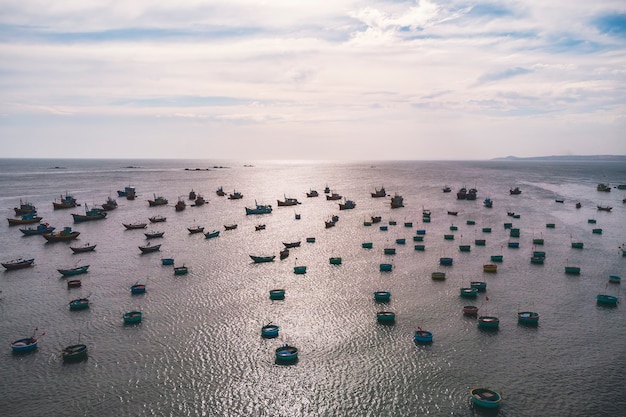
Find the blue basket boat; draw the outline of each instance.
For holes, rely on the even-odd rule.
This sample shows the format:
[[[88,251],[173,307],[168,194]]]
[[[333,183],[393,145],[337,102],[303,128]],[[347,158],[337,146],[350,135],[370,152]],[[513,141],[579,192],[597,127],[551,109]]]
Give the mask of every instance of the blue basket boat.
[[[279,333],[279,326],[275,324],[269,323],[261,327],[261,336],[264,338],[273,338],[278,337]]]
[[[421,328],[414,332],[414,341],[417,343],[423,344],[427,344],[432,343],[433,339],[433,335],[432,332],[426,330],[422,330]]]
[[[282,363],[289,362],[293,362],[297,360],[299,351],[297,347],[288,345],[289,344],[284,344],[275,350],[275,358],[277,362]]]
[[[375,292],[374,293],[374,299],[379,302],[387,302],[389,301],[391,296],[391,292],[389,291],[377,291]]]
[[[498,392],[484,388],[474,388],[470,390],[470,398],[473,404],[481,407],[488,408],[496,408],[501,404],[502,396]]]

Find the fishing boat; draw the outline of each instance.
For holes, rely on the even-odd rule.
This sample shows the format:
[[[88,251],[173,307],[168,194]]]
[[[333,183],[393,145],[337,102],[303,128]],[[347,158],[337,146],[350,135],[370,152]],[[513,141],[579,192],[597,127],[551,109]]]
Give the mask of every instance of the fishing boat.
[[[576,208],[579,209],[583,206],[582,205],[580,202],[577,202],[575,205]]]
[[[379,188],[381,189],[375,189],[375,192],[371,193],[370,193],[372,198],[377,198],[386,197],[387,195],[384,187]]]
[[[580,267],[572,266],[565,266],[565,273],[571,275],[579,275],[581,270]]]
[[[413,241],[416,242],[423,242],[424,240],[424,236],[416,235],[414,236],[413,237]]]
[[[388,311],[379,311],[381,312],[377,312],[377,320],[379,323],[388,324],[394,323],[395,321],[396,316],[394,312]]]
[[[80,279],[72,279],[74,280],[69,280],[67,281],[67,285],[68,289],[74,288],[78,288],[82,286],[82,283]]]
[[[153,194],[153,199],[149,199],[148,202],[150,207],[159,206],[163,206],[168,204],[168,201],[165,197],[161,196],[156,196],[156,194]]]
[[[260,224],[255,226],[255,231],[265,230],[266,229],[266,225],[264,224]]]
[[[88,357],[88,347],[84,344],[76,344],[65,347],[62,351],[62,358],[64,362],[70,362],[83,360]]]
[[[550,228],[554,229],[555,227],[555,223],[547,223],[546,226],[546,228]]]
[[[378,291],[374,292],[374,297],[375,301],[380,302],[387,302],[389,301],[391,296],[391,292],[389,291]]]
[[[86,243],[85,245],[79,246],[70,246],[70,250],[71,249],[73,253],[82,253],[94,251],[97,245],[95,244]]]
[[[478,314],[479,308],[479,307],[471,305],[465,305],[467,306],[463,306],[462,312],[463,310],[464,315],[471,316],[475,316]]]
[[[602,234],[603,230],[604,229],[598,228],[594,228],[593,230],[592,228],[592,233],[595,234]]]
[[[461,187],[457,193],[457,199],[460,200],[465,200],[467,197],[467,191],[466,187]]]
[[[69,302],[69,309],[72,310],[81,310],[89,308],[89,300],[86,296],[85,298],[81,298],[75,299]]]
[[[66,195],[65,196],[61,195],[59,201],[53,201],[53,207],[55,210],[60,209],[64,209],[76,207],[77,205],[76,199],[72,196],[66,193]]]
[[[516,249],[520,247],[520,242],[514,241],[510,241],[507,243],[507,247],[511,248],[515,248]]]
[[[133,324],[140,323],[142,320],[142,312],[140,311],[135,310],[133,311],[127,312],[123,314],[123,317],[124,323],[129,324]]]
[[[119,190],[117,191],[118,197],[128,197],[129,195],[133,195],[133,197],[136,193],[136,190],[134,186],[129,186],[131,185],[124,187],[124,190]]]
[[[199,225],[195,225],[197,226],[188,227],[187,230],[188,230],[190,234],[202,233],[204,231],[204,227]]]
[[[516,187],[512,189],[510,189],[510,194],[513,195],[518,195],[522,193],[522,191],[518,188],[520,187]]]
[[[146,284],[141,284],[137,283],[135,284],[134,284],[130,287],[131,293],[132,294],[142,294],[146,292]]]
[[[283,242],[284,247],[287,248],[291,248],[300,247],[301,243],[301,241],[298,241],[294,242],[289,242],[287,243]]]
[[[620,284],[621,282],[621,277],[617,275],[609,275],[608,282],[611,283]]]
[[[470,391],[470,398],[473,404],[481,407],[488,408],[496,408],[500,405],[502,397],[498,392],[489,389],[483,388],[472,388]]]
[[[610,295],[606,294],[598,294],[596,298],[598,304],[616,306],[619,300],[617,296]]]
[[[47,223],[40,223],[37,227],[21,228],[19,229],[23,234],[27,236],[53,232],[56,229]]]
[[[270,205],[260,205],[255,201],[255,208],[251,208],[245,207],[246,216],[247,215],[268,214],[272,212],[272,206]]]
[[[310,191],[306,193],[306,195],[308,198],[317,197],[319,196],[319,193],[315,190],[311,189]]]
[[[396,249],[394,248],[384,248],[383,253],[386,255],[395,255],[396,253]]]
[[[503,260],[503,255],[491,255],[490,258],[491,261],[494,262],[502,262]]]
[[[216,193],[219,196],[225,196],[226,194],[227,193],[223,191],[223,187],[221,186],[217,188]]]
[[[448,209],[447,214],[450,215],[456,216],[458,215],[458,211],[449,211]]]
[[[343,198],[340,194],[332,192],[334,193],[329,194],[331,195],[326,195],[326,200],[339,200]]]
[[[209,239],[219,237],[220,231],[216,230],[214,230],[210,232],[204,234],[206,239]]]
[[[174,259],[172,258],[162,258],[161,261],[163,266],[169,266],[174,264]]]
[[[285,195],[284,198],[284,200],[277,200],[277,204],[279,207],[284,206],[294,206],[300,204],[302,204],[295,198],[290,198]]]
[[[611,206],[607,206],[597,205],[597,209],[600,211],[604,211],[609,212],[613,209],[612,208]]]
[[[283,300],[285,297],[285,290],[283,289],[273,289],[269,291],[269,298],[272,300]]]
[[[167,218],[161,215],[157,215],[150,217],[149,220],[152,223],[156,223],[165,222]]]
[[[182,211],[186,209],[186,202],[182,199],[180,197],[175,205],[175,211]]]
[[[539,315],[537,312],[527,311],[522,311],[517,313],[518,321],[518,323],[522,324],[531,325],[537,325],[539,320]]]
[[[273,262],[275,258],[275,255],[269,256],[259,256],[249,255],[251,259],[252,259],[254,263],[260,263]]]
[[[307,267],[305,266],[294,266],[294,273],[297,274],[306,274]]]
[[[483,267],[483,271],[486,272],[493,273],[497,272],[497,265],[495,264],[484,264]]]
[[[449,257],[440,257],[439,262],[440,265],[449,266],[451,266],[453,263],[453,258]]]
[[[344,210],[353,209],[356,207],[356,203],[352,200],[344,199],[344,203],[339,203],[339,210]]]
[[[598,183],[597,187],[597,191],[605,192],[609,192],[611,191],[611,187],[607,184],[603,183]]]
[[[560,198],[556,198],[555,201],[557,203],[564,203],[564,199]]]
[[[269,323],[261,327],[261,336],[264,338],[275,338],[278,336],[279,332],[279,326],[271,323]]]
[[[434,280],[445,280],[446,276],[445,272],[436,271],[431,273],[431,278]]]
[[[293,362],[298,359],[298,347],[292,346],[285,344],[275,349],[275,360],[280,363],[287,362]]]
[[[449,193],[453,190],[447,185],[446,185],[442,188],[442,192],[445,193]]]
[[[328,185],[326,185],[324,189],[324,193],[327,194],[331,193],[330,192],[330,189]]]
[[[477,289],[478,292],[484,292],[486,291],[487,283],[483,281],[471,281],[470,283],[470,287],[473,288]]]
[[[461,287],[460,290],[460,296],[464,298],[476,298],[478,293],[478,289],[471,287]]]
[[[183,263],[183,265],[178,267],[174,267],[174,275],[186,275],[188,272],[188,267],[186,267]]]
[[[532,241],[533,244],[536,245],[543,245],[544,243],[544,239],[542,238],[533,238]]]
[[[147,239],[159,238],[163,237],[165,232],[163,231],[150,231],[152,232],[148,232],[144,233]]]
[[[295,216],[295,220],[300,220],[301,218],[301,214],[297,213],[295,213],[294,218]]]
[[[161,244],[153,245],[149,242],[147,243],[149,244],[142,246],[138,246],[138,247],[142,253],[143,254],[148,253],[155,252],[160,250]]]
[[[493,200],[490,198],[485,198],[483,202],[484,207],[488,208],[492,208],[493,206]]]
[[[36,212],[36,208],[34,205],[27,201],[23,200],[20,199],[20,203],[19,207],[14,207],[14,211],[16,216],[20,216]]]
[[[479,316],[478,319],[478,325],[480,328],[489,329],[497,329],[499,326],[499,318],[494,316],[490,316],[484,315],[486,316]]]
[[[403,202],[403,196],[402,196],[397,193],[395,193],[390,202],[390,206],[392,209],[404,207]]]
[[[57,270],[61,275],[66,276],[72,276],[87,273],[88,271],[89,265],[82,265],[84,266],[73,267],[75,268],[63,269],[57,269]]]
[[[202,195],[198,194],[195,199],[193,204],[190,204],[195,207],[200,207],[207,203],[206,202],[206,201]]]
[[[228,199],[233,200],[241,199],[243,198],[243,194],[234,190],[233,193],[229,194],[229,195]]]
[[[596,224],[596,219],[590,218],[592,219],[588,219],[587,222],[589,224]]]
[[[469,188],[466,198],[466,200],[476,200],[477,198],[477,189],[475,188],[471,188],[470,190]]]
[[[279,252],[279,256],[280,260],[282,260],[288,257],[290,252],[288,248],[284,248],[283,250]]]
[[[545,260],[545,257],[541,256],[531,256],[530,260],[531,264],[543,264]]]
[[[370,249],[373,248],[373,242],[363,242],[361,245],[362,248]]]
[[[36,215],[36,211],[31,213],[26,214],[22,215],[19,219],[13,218],[7,218],[7,219],[9,226],[18,225],[38,223],[44,218]]]
[[[37,329],[35,329],[32,336],[25,338],[20,339],[13,341],[10,345],[12,352],[17,353],[23,353],[32,351],[36,349],[38,345],[38,339],[36,336]]]
[[[342,258],[340,257],[333,257],[329,258],[329,263],[332,265],[341,265],[342,263]]]
[[[404,238],[399,238],[395,240],[396,244],[401,245],[407,244],[406,243],[406,239]]]
[[[132,223],[126,224],[128,223],[122,223],[124,227],[128,230],[141,229],[143,229],[147,227],[147,223],[142,222],[138,222],[136,223]]]
[[[383,263],[379,264],[379,271],[384,272],[391,272],[393,268],[393,264],[387,263]]]
[[[486,240],[484,239],[475,239],[475,245],[478,246],[485,246],[486,244]]]
[[[236,229],[238,225],[236,224],[231,224],[229,225],[224,225],[225,230],[234,230]]]
[[[45,233],[41,235],[49,242],[67,241],[75,239],[80,235],[81,232],[73,231],[71,227],[64,227],[62,231],[56,232]]]
[[[109,196],[105,202],[105,203],[102,204],[102,209],[106,211],[110,211],[116,209],[118,206],[118,204],[116,200]]]
[[[427,344],[432,343],[433,339],[433,333],[429,331],[421,329],[421,327],[418,327],[418,329],[414,334],[414,340],[416,343],[423,344]]]
[[[490,227],[483,227],[482,230],[483,233],[490,233],[492,232],[492,228]]]
[[[459,245],[459,250],[462,252],[470,252],[471,250],[471,245]]]
[[[193,201],[194,200],[197,198],[197,194],[196,193],[192,188],[188,195],[188,199]]]
[[[417,251],[425,251],[425,245],[423,244],[416,244],[418,245],[414,245],[414,250]]]

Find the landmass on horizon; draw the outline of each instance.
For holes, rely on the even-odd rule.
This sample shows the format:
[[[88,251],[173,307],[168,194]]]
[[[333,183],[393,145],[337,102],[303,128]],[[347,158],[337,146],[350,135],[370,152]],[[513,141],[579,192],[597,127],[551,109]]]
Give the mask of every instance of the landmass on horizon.
[[[510,156],[489,159],[495,161],[597,161],[620,162],[626,162],[626,155],[553,155],[549,156],[522,157]]]

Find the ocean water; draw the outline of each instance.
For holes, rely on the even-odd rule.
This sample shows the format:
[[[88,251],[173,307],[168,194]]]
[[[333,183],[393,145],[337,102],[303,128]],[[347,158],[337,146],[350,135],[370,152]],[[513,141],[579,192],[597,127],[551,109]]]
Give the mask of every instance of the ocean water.
[[[626,407],[623,384],[626,367],[626,316],[623,303],[613,308],[595,304],[599,292],[625,297],[623,284],[608,284],[608,275],[626,276],[626,260],[619,248],[626,243],[626,191],[613,188],[610,194],[596,191],[597,183],[626,184],[626,166],[618,163],[522,161],[424,162],[318,162],[181,160],[0,160],[0,203],[8,219],[22,198],[36,205],[43,220],[59,229],[69,225],[82,234],[73,243],[47,243],[41,236],[26,236],[4,219],[0,233],[0,260],[35,257],[35,267],[0,273],[0,339],[7,344],[0,358],[0,414],[30,416],[502,416],[622,416]],[[84,213],[84,205],[99,205],[129,184],[139,192],[135,201],[117,198],[119,206],[103,220],[74,224],[70,213]],[[145,230],[126,230],[121,223],[144,222],[158,214],[168,217],[165,223],[149,224],[147,229],[165,231],[160,252],[141,255],[138,246],[146,244]],[[470,405],[469,388],[488,387],[504,395],[500,409],[488,411]],[[501,318],[498,331],[484,331],[460,310],[469,303],[480,306],[481,313]],[[8,346],[11,341],[31,335],[45,332],[35,353],[15,355]],[[57,269],[89,264],[80,289],[69,289]],[[60,350],[79,341],[90,348],[87,361],[63,364]],[[286,343],[299,347],[299,361],[289,365],[274,363],[274,348]],[[474,300],[460,298],[459,289],[472,281],[487,281],[487,291]],[[382,186],[404,197],[405,208],[390,209],[389,198],[372,198],[369,194]],[[51,202],[66,192],[75,195],[82,207],[54,211]],[[327,201],[322,190],[326,187],[357,203],[354,210],[339,210],[338,201]],[[536,328],[517,324],[519,310],[537,311],[541,317]],[[416,346],[412,335],[419,326],[434,333],[434,343]],[[175,276],[172,267],[161,265],[161,257],[171,257],[191,270],[187,276]],[[455,193],[461,186],[478,188],[477,201],[457,201]],[[281,326],[277,339],[262,339],[259,329],[270,321]],[[272,214],[246,216],[245,209],[257,203],[273,205]],[[87,295],[92,305],[85,311],[69,311],[68,301]],[[136,309],[143,311],[142,323],[124,326],[122,313]],[[481,268],[494,255],[504,255],[496,274],[485,274]],[[198,224],[221,235],[209,240],[201,234],[190,235],[186,228]],[[385,310],[396,313],[395,325],[378,324],[375,313]],[[191,207],[186,195],[193,189],[209,201],[203,207]],[[277,260],[284,242],[303,241],[285,260]],[[93,253],[72,254],[70,244],[97,243]],[[215,194],[217,188],[244,193],[243,200],[231,200]],[[393,294],[389,303],[375,303],[372,292],[387,289]],[[248,255],[277,255],[275,262],[254,265]],[[543,266],[529,263],[533,249],[547,252]],[[157,194],[170,199],[167,206],[149,207],[147,201]],[[286,289],[285,300],[271,301],[268,292],[276,287]],[[416,230],[424,229],[424,252],[414,250]],[[147,283],[147,293],[132,296],[129,287],[136,282]],[[295,207],[277,207],[284,196],[297,198],[303,203]],[[176,212],[173,206],[179,197],[188,201],[187,210]],[[581,266],[581,275],[565,275],[564,266]],[[504,222],[520,229],[520,238],[511,238]],[[337,226],[325,229],[324,221],[338,214]],[[445,281],[432,281],[431,272],[445,271]],[[439,257],[453,257],[453,266],[439,266]],[[393,272],[379,272],[379,263],[393,263]],[[432,210],[431,223],[422,222],[422,209]],[[294,265],[307,265],[307,274],[295,275]],[[371,216],[382,216],[382,223],[364,226]],[[571,241],[583,241],[584,250],[571,249]],[[613,206],[612,212],[597,211],[597,204]],[[330,265],[329,257],[342,257],[342,265]],[[487,196],[495,202],[490,210],[481,203]],[[319,198],[306,198],[308,190],[317,189]],[[532,238],[544,238],[544,245],[533,247]],[[459,252],[460,244],[471,244],[471,252]],[[382,249],[396,247],[396,255],[384,255]],[[519,249],[508,248],[508,241],[519,241]],[[486,246],[474,246],[475,239],[486,239]],[[237,230],[223,230],[226,224],[238,224]],[[362,242],[373,242],[373,249],[361,248]],[[449,185],[453,193],[442,193],[442,186]],[[517,185],[522,195],[508,194]],[[444,234],[454,234],[454,240],[444,240]],[[254,230],[262,222],[266,230]]]

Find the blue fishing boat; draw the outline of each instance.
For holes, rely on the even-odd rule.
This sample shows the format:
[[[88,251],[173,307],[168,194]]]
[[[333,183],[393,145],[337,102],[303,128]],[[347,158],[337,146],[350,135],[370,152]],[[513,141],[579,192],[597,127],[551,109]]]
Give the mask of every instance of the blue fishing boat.
[[[40,222],[43,218],[44,217],[38,216],[37,217],[36,212],[26,214],[22,215],[19,219],[11,218],[7,218],[8,224],[11,226],[16,225],[31,224]]]
[[[517,313],[518,321],[518,323],[522,324],[531,325],[537,325],[540,317],[538,313],[537,312],[527,311],[522,311]]]
[[[268,214],[272,212],[272,206],[270,205],[260,205],[255,201],[255,208],[251,208],[245,207],[246,216],[247,215]]]
[[[269,291],[269,298],[272,300],[283,300],[285,297],[285,290],[283,289],[274,289]]]
[[[433,335],[432,332],[425,330],[421,329],[421,327],[418,327],[418,329],[414,334],[414,340],[416,343],[423,344],[427,344],[432,343],[433,339]]]
[[[218,237],[220,233],[220,231],[216,230],[214,230],[210,232],[204,234],[206,239],[209,239]]]
[[[598,294],[597,297],[597,303],[603,305],[607,305],[616,306],[619,300],[620,299],[616,296],[605,294]]]
[[[82,265],[84,266],[73,267],[75,268],[63,269],[57,269],[57,271],[61,274],[65,276],[70,276],[82,274],[88,272],[89,265]]]
[[[187,267],[184,265],[178,267],[174,267],[174,275],[178,275],[178,276],[182,275],[186,275],[188,272],[188,267]]]
[[[374,299],[379,302],[387,302],[389,301],[391,296],[391,292],[389,291],[377,291],[375,292],[374,293]]]
[[[406,239],[404,238],[399,238],[395,240],[396,244],[402,245],[406,244]]]
[[[293,362],[298,359],[298,352],[299,352],[297,347],[288,345],[289,344],[284,344],[275,350],[275,359],[278,363]]]
[[[27,201],[20,199],[20,203],[19,207],[14,207],[15,215],[17,216],[21,216],[27,214],[36,212],[36,207],[31,203]]]
[[[162,265],[173,265],[174,263],[174,259],[172,258],[163,258],[161,259]]]
[[[447,266],[451,266],[453,263],[453,258],[449,257],[441,257],[439,260],[439,264],[442,265]]]
[[[474,388],[470,390],[470,398],[473,404],[481,407],[488,408],[496,408],[500,405],[502,398],[498,392],[484,388]]]
[[[85,214],[72,213],[72,216],[75,223],[96,220],[105,219],[108,213],[104,209],[100,208],[93,208],[89,209],[85,203]]]
[[[134,186],[129,186],[131,185],[124,187],[124,190],[118,190],[117,193],[119,197],[128,197],[128,195],[134,195],[136,192],[136,190]]]
[[[81,310],[89,308],[89,299],[85,297],[86,298],[81,298],[73,300],[69,302],[69,309],[72,310]]]
[[[390,311],[379,311],[381,312],[377,312],[377,321],[380,323],[386,324],[390,324],[395,322],[395,313]]]
[[[142,312],[140,311],[131,311],[123,314],[123,317],[124,323],[129,324],[133,324],[140,323],[142,320]]]
[[[40,223],[37,227],[33,228],[34,227],[26,228],[21,228],[19,229],[23,234],[28,236],[32,235],[36,235],[46,233],[50,233],[52,232],[56,229],[47,223]]]
[[[508,242],[507,246],[510,248],[519,248],[520,246],[519,242]]]
[[[381,263],[379,266],[379,270],[382,272],[388,272],[392,271],[393,267],[393,265],[388,263]]]
[[[152,196],[154,197],[151,201],[149,198],[148,202],[150,207],[159,206],[163,206],[168,204],[168,199],[162,196],[158,196],[155,194]]]
[[[251,259],[252,259],[254,263],[260,263],[273,262],[276,256],[275,255],[269,256],[259,256],[249,255]]]
[[[417,229],[416,231],[416,235],[422,235],[422,236],[426,234],[426,230],[424,229]]]
[[[49,242],[67,241],[75,239],[80,235],[81,232],[73,231],[71,227],[64,227],[62,231],[56,232],[51,232],[43,233],[42,236]]]
[[[269,323],[261,327],[261,336],[264,338],[273,338],[278,337],[279,333],[279,326],[275,324]]]

